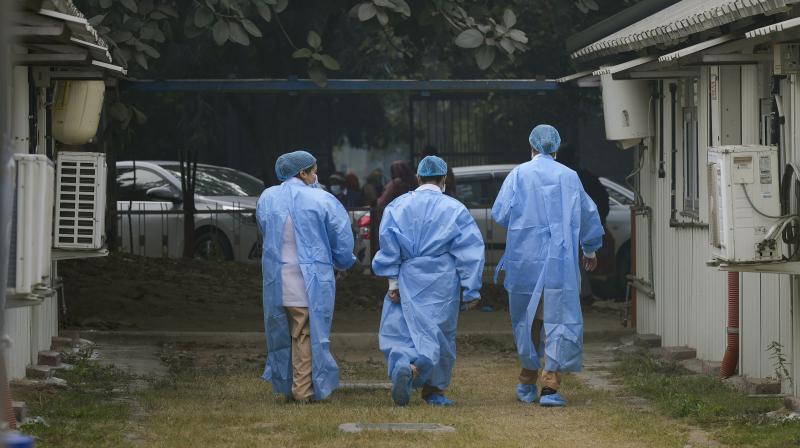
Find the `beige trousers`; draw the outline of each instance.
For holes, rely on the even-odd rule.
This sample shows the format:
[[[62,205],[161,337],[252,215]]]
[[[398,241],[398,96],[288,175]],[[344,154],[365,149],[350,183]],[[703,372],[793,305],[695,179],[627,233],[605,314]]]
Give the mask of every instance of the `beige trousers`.
[[[558,372],[553,372],[542,369],[540,374],[539,369],[533,370],[522,368],[519,377],[519,383],[527,385],[535,385],[538,379],[541,388],[547,387],[557,391],[561,383],[561,374]],[[542,296],[534,320],[532,331],[532,340],[535,348],[540,346],[539,344],[544,342],[541,337],[543,325],[543,305],[544,301]],[[544,365],[544,360],[541,361]]]
[[[292,395],[295,400],[302,401],[310,401],[313,397],[311,350],[310,330],[309,313],[308,308],[304,307],[285,307],[288,319],[292,342],[292,362],[293,374]]]

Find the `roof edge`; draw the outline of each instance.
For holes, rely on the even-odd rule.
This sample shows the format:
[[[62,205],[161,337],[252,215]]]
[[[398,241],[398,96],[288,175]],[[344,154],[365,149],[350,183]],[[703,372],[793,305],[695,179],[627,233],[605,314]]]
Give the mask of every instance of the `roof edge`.
[[[568,37],[566,41],[566,48],[570,54],[572,53],[638,21],[656,12],[666,8],[676,3],[681,0],[643,0],[599,22],[594,24],[580,32]]]

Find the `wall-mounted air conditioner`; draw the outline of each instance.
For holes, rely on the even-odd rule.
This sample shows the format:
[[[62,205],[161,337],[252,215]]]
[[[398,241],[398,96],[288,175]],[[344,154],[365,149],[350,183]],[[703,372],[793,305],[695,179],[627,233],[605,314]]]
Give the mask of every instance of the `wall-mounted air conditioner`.
[[[709,147],[708,154],[709,218],[712,255],[716,260],[728,263],[761,263],[783,260],[783,244],[779,236],[771,235],[781,215],[777,148],[773,146],[742,145]]]
[[[51,262],[50,250],[52,239],[54,168],[52,163],[45,155],[14,154],[15,166],[13,217],[11,224],[11,231],[8,279],[7,288],[12,296],[23,296],[49,292]]]
[[[80,250],[102,250],[105,240],[104,228],[106,199],[106,181],[107,171],[104,153],[70,152],[63,151],[57,155],[57,181],[55,207],[54,247],[59,249]]]

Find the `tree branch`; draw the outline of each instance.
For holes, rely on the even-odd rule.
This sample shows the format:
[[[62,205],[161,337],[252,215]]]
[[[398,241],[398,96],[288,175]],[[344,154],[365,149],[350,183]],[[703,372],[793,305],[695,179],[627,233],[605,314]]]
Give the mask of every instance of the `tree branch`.
[[[275,13],[274,16],[281,30],[289,43],[295,50],[299,49],[294,43],[289,35],[285,29],[280,19],[279,14]]]

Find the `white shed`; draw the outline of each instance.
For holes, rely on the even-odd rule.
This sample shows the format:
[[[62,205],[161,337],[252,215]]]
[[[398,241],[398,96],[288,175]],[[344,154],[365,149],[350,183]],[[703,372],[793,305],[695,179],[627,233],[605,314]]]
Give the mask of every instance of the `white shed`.
[[[790,54],[799,47],[782,44],[800,41],[800,5],[795,0],[684,0],[642,2],[652,9],[631,22],[636,13],[629,11],[613,30],[614,17],[603,24],[608,34],[574,47],[571,56],[582,72],[561,79],[567,82],[600,75],[602,88],[620,90],[626,94],[603,95],[609,137],[628,147],[637,169],[631,179],[637,193],[637,205],[633,208],[635,264],[631,284],[636,292],[634,314],[637,333],[661,335],[663,346],[688,346],[696,349],[698,358],[711,363],[722,361],[728,338],[728,300],[727,273],[708,263],[713,260],[710,239],[708,148],[726,145],[776,145],[781,173],[788,162],[800,161],[800,84],[800,66],[784,65],[780,69],[773,55]],[[800,313],[800,285],[796,282],[800,271],[794,261],[734,267],[740,271],[738,374],[754,378],[777,377],[770,344],[779,343],[793,366],[800,366]],[[783,379],[783,391],[800,396],[800,369],[793,368],[793,381]],[[647,133],[633,124],[646,122]],[[636,113],[627,123],[623,114]]]
[[[13,199],[4,318],[4,331],[13,343],[6,353],[6,371],[10,379],[25,378],[27,366],[38,364],[39,353],[50,349],[53,337],[58,336],[59,305],[57,290],[57,259],[104,255],[105,251],[100,246],[81,251],[71,250],[60,242],[57,225],[54,239],[54,221],[66,221],[66,213],[54,219],[56,203],[73,204],[75,209],[82,208],[76,199],[65,196],[70,179],[58,176],[56,161],[62,154],[56,140],[72,145],[86,143],[96,134],[106,79],[110,76],[124,74],[124,69],[113,64],[106,44],[70,0],[34,0],[23,2],[12,2],[12,15],[3,18],[10,23],[11,45],[0,50],[9,54],[12,64],[10,72],[1,77],[9,94],[6,107],[13,164],[12,176]],[[104,187],[95,184],[96,189],[79,200],[104,202]],[[101,228],[96,221],[104,217],[91,217],[95,228]],[[57,185],[64,185],[63,191],[57,191]]]

